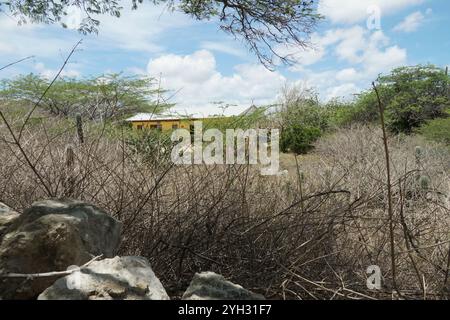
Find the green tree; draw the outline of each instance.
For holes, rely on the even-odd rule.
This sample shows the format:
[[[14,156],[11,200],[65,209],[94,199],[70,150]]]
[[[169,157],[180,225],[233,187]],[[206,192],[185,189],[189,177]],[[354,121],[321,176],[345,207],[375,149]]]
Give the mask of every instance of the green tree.
[[[445,71],[433,65],[419,66],[395,68],[389,75],[379,77],[378,81],[383,88],[383,95],[386,105],[386,114],[388,126],[392,131],[397,132],[411,133],[413,129],[418,127],[429,120],[445,116],[445,112],[446,108],[450,107],[449,86],[449,78]]]
[[[255,53],[261,62],[267,67],[273,66],[275,57],[289,63],[289,57],[285,55],[279,55],[274,48],[279,43],[290,43],[304,48],[310,46],[309,36],[313,31],[318,22],[322,17],[316,13],[316,6],[313,0],[280,0],[276,1],[270,0],[148,0],[154,4],[165,4],[172,10],[180,11],[197,20],[212,20],[216,21],[221,30],[243,40],[251,51]],[[84,33],[97,32],[100,23],[97,17],[101,14],[108,14],[119,18],[122,8],[120,0],[64,0],[60,1],[46,0],[37,1],[21,0],[13,0],[5,2],[0,2],[0,12],[4,6],[23,22],[27,21],[49,23],[61,23],[69,8],[76,7],[84,12],[85,16],[78,29]],[[144,0],[132,0],[132,8],[137,9]]]
[[[154,79],[146,77],[130,77],[119,74],[110,74],[99,77],[84,79],[60,78],[55,81],[41,101],[39,107],[55,116],[72,117],[76,114],[81,114],[85,119],[98,120],[118,119],[137,112],[147,112],[158,113],[169,106],[161,98],[164,91],[157,87]],[[10,80],[3,80],[0,84],[0,99],[11,101],[19,101],[34,104],[40,99],[42,94],[49,85],[49,80],[33,74],[29,74]]]
[[[347,122],[350,123],[355,122],[366,123],[370,123],[378,120],[379,114],[377,107],[377,98],[375,92],[372,90],[368,90],[362,92],[357,95],[356,99],[353,104],[351,109],[347,116],[348,116]]]
[[[385,115],[388,128],[395,133],[410,133],[425,122],[436,118],[445,117],[445,111],[450,105],[449,86],[450,82],[448,76],[444,70],[433,65],[419,65],[415,66],[396,68],[387,75],[382,75],[377,78],[379,92],[385,107]],[[346,111],[344,123],[358,122],[369,123],[378,120],[377,101],[376,96],[372,89],[358,95],[356,99]]]

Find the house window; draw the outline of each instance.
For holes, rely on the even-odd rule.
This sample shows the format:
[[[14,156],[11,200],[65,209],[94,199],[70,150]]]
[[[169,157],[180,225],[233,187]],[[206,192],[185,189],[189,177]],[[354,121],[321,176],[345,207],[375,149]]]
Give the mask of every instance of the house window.
[[[140,130],[144,129],[143,128],[143,125],[137,125],[137,129]]]
[[[153,129],[159,130],[161,131],[162,130],[162,126],[161,123],[156,123],[158,124],[154,124],[150,125],[150,128]]]
[[[173,130],[178,129],[178,124],[172,124],[172,128]]]

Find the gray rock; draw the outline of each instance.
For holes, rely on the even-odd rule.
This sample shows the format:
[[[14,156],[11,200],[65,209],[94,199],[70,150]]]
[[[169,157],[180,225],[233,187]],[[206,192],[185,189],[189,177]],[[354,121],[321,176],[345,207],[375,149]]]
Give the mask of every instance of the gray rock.
[[[120,243],[121,223],[116,220],[100,209],[92,205],[79,201],[64,199],[58,200],[46,200],[35,203],[21,215],[13,220],[4,234],[0,246],[0,273],[20,273],[25,274],[66,270],[69,265],[82,265],[88,261],[94,256],[102,254],[106,257],[113,257]],[[0,299],[26,299],[35,298],[45,289],[53,283],[58,278],[10,279],[1,278],[0,283]]]
[[[193,278],[189,286],[183,295],[182,299],[185,300],[264,300],[265,298],[261,295],[257,294],[245,289],[241,286],[226,280],[224,277],[213,272],[204,272],[200,273],[196,273]]]
[[[168,300],[169,298],[161,283],[152,270],[147,260],[141,257],[130,257],[117,257],[94,262],[85,268],[76,271],[69,275],[59,279],[50,287],[45,290],[38,298],[40,300],[97,300],[101,299],[114,300]]]
[[[19,215],[19,214],[4,204],[4,203],[0,202],[0,242],[3,234],[6,230]]]

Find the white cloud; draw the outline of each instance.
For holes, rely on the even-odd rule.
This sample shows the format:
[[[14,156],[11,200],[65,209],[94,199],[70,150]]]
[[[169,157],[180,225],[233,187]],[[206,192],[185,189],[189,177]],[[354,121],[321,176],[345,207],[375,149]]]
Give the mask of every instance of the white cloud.
[[[300,71],[304,68],[302,67],[312,65],[320,61],[326,54],[325,45],[326,47],[326,39],[322,38],[315,32],[311,37],[312,47],[306,49],[296,45],[292,44],[282,44],[277,46],[275,50],[280,56],[284,56],[295,63],[291,70],[294,71]]]
[[[44,27],[42,25],[34,24],[24,24],[19,26],[14,18],[4,15],[0,15],[0,51],[4,56],[2,57],[8,56],[10,61],[13,58],[19,58],[32,55],[38,55],[42,57],[47,57],[51,56],[59,58],[59,50],[62,49],[66,50],[72,46],[77,41],[73,41],[56,37],[51,37],[43,31]]]
[[[323,35],[314,34],[312,38],[314,48],[305,50],[301,48],[297,48],[291,45],[287,46],[277,46],[277,52],[283,55],[288,55],[294,61],[294,65],[289,69],[292,71],[303,71],[305,66],[313,65],[321,61],[328,56],[329,53],[333,53],[339,60],[354,64],[364,63],[364,56],[367,51],[374,50],[379,47],[385,46],[389,43],[389,39],[380,31],[376,31],[371,33],[366,29],[360,26],[356,25],[350,28],[334,29],[327,30]],[[333,49],[330,48],[334,45]]]
[[[335,31],[335,36],[337,41],[339,42],[336,47],[335,52],[339,59],[347,61],[353,63],[360,63],[362,60],[361,54],[367,45],[365,37],[366,31],[361,26],[356,26],[349,29],[340,29]]]
[[[241,110],[252,103],[261,104],[273,102],[277,93],[286,80],[279,72],[270,72],[261,65],[245,64],[236,66],[232,75],[226,76],[217,70],[215,57],[210,51],[201,50],[185,56],[169,54],[150,60],[147,67],[149,75],[157,77],[161,76],[162,87],[178,93],[174,97],[178,110],[188,110],[188,112],[201,112],[207,114],[216,113],[220,110],[211,103],[221,101],[238,105],[237,110]]]
[[[179,28],[184,28],[194,24],[196,22],[186,15],[179,12],[172,12],[167,10],[165,6],[145,2],[139,5],[138,10],[130,10],[131,3],[125,4],[120,18],[107,15],[102,15],[98,17],[100,22],[98,38],[92,39],[92,45],[99,41],[98,45],[103,46],[108,45],[128,50],[151,52],[160,52],[164,49],[157,41],[168,31]]]
[[[358,92],[362,89],[356,85],[356,84],[352,82],[348,82],[327,88],[326,92],[325,93],[325,99],[327,100],[338,97],[349,97],[357,92]]]
[[[147,2],[140,5],[139,10],[131,10],[131,1],[123,4],[124,9],[120,18],[104,15],[98,17],[100,21],[99,34],[92,34],[84,36],[72,28],[64,29],[58,24],[51,25],[30,23],[18,25],[16,17],[0,14],[0,66],[27,56],[35,56],[35,60],[28,60],[2,71],[1,77],[14,76],[21,73],[37,72],[46,77],[51,77],[63,62],[72,47],[82,38],[84,40],[62,73],[67,76],[76,76],[81,75],[85,68],[89,73],[96,72],[100,69],[113,69],[116,64],[117,54],[129,53],[131,65],[135,64],[135,52],[158,53],[165,51],[164,44],[168,43],[164,37],[168,37],[170,31],[187,27],[197,22],[181,12],[165,12],[162,6],[155,5]],[[119,68],[127,69],[126,62],[122,59],[118,62]],[[80,67],[73,69],[73,63],[78,63]],[[36,62],[44,62],[45,66],[41,66]],[[75,27],[66,19],[70,26]]]
[[[393,28],[394,31],[401,32],[407,32],[407,33],[416,31],[424,21],[425,17],[420,11],[417,11],[409,15],[402,21]]]
[[[214,75],[216,66],[216,62],[212,53],[206,50],[200,50],[191,55],[181,56],[173,54],[168,54],[152,60],[149,63],[148,70],[154,74],[161,73],[165,78],[169,78],[180,83],[192,83],[194,84],[206,81]]]
[[[59,70],[48,68],[46,67],[44,63],[40,62],[39,62],[34,65],[34,68],[38,74],[50,80],[54,78]],[[60,74],[61,77],[68,77],[73,78],[78,77],[82,74],[73,66],[68,66],[70,67],[64,68]]]
[[[313,33],[311,36],[311,41],[312,47],[308,48],[304,48],[291,44],[285,44],[279,45],[274,49],[279,55],[288,57],[294,64],[290,67],[290,71],[296,71],[300,72],[306,69],[304,67],[313,65],[321,61],[328,54],[327,47],[343,39],[343,34],[342,30],[336,30],[333,29],[326,31],[324,35],[317,33]],[[351,35],[347,36],[351,38]]]
[[[221,52],[240,58],[247,58],[247,52],[236,43],[212,41],[196,42],[186,48],[185,42],[184,50],[200,46],[201,50],[186,55],[174,54],[161,54],[165,51],[164,44],[169,42],[165,37],[170,35],[169,31],[184,29],[198,23],[182,13],[165,13],[161,16],[162,8],[145,2],[136,12],[125,8],[120,19],[102,15],[99,35],[89,35],[82,44],[83,56],[77,54],[75,60],[90,57],[81,64],[68,66],[64,73],[68,76],[76,76],[88,65],[102,65],[96,61],[98,50],[112,53],[111,62],[120,49],[130,52],[131,65],[136,65],[132,52],[145,52],[151,56],[160,55],[148,62],[147,71],[132,66],[128,68],[120,66],[130,72],[138,74],[148,73],[156,77],[162,76],[162,86],[173,91],[181,90],[174,98],[184,109],[193,107],[208,113],[217,111],[206,111],[210,101],[223,101],[248,106],[253,101],[258,104],[273,102],[280,88],[287,79],[278,72],[270,72],[258,64],[242,64],[235,67],[229,75],[219,71],[213,52]],[[291,54],[296,63],[290,70],[295,71],[311,84],[318,87],[325,97],[336,95],[347,95],[370,83],[381,72],[386,72],[393,68],[406,62],[406,50],[390,43],[389,39],[380,31],[372,32],[360,26],[351,26],[347,28],[335,28],[320,34],[315,32],[312,36],[313,49],[305,50],[291,46],[277,48],[281,54]],[[57,26],[33,25],[17,26],[15,21],[0,15],[0,55],[8,61],[12,57],[38,54],[36,60],[46,62],[33,65],[33,69],[49,78],[56,73],[55,67],[78,39],[80,35],[72,30],[65,30]],[[338,1],[320,0],[319,10],[333,22],[353,23],[364,20],[367,16],[367,7],[373,4],[378,4],[385,14],[393,12],[421,2],[422,0],[373,1],[359,0]],[[334,57],[338,58],[339,68],[322,72],[314,72],[308,69],[322,61]],[[110,55],[102,54],[101,58],[106,58]]]
[[[363,21],[369,17],[368,9],[374,6],[380,7],[382,15],[392,14],[404,8],[422,3],[424,0],[348,0],[344,1],[330,0],[320,0],[318,7],[319,13],[325,16],[334,23],[355,23]]]
[[[64,29],[57,24],[53,25],[35,24],[30,23],[18,26],[17,21],[14,17],[0,15],[0,53],[16,56],[22,56],[35,55],[40,58],[47,58],[58,59],[66,53],[79,39],[83,37],[83,44],[81,48],[91,51],[100,50],[114,50],[121,49],[131,51],[138,51],[154,53],[164,51],[164,47],[160,44],[162,38],[168,31],[193,25],[195,21],[186,15],[178,12],[165,12],[163,6],[150,3],[142,3],[138,10],[130,10],[131,3],[125,3],[120,19],[105,14],[98,17],[100,23],[98,35],[93,34],[84,36],[72,29]]]
[[[368,76],[374,78],[380,73],[384,72],[388,72],[394,68],[405,64],[407,57],[407,53],[405,49],[400,48],[397,46],[392,46],[383,50],[375,49],[367,52],[364,58],[364,73]]]
[[[247,52],[235,46],[235,43],[231,43],[227,42],[228,43],[218,42],[209,41],[205,41],[201,43],[200,47],[203,49],[224,53],[241,58],[246,56]]]
[[[327,31],[318,42],[323,43],[323,50],[328,51],[340,60],[342,65],[348,64],[341,69],[332,69],[320,72],[316,72],[303,68],[299,70],[303,79],[307,80],[308,85],[316,88],[321,93],[321,97],[327,100],[333,97],[349,97],[353,94],[370,85],[371,81],[375,80],[379,74],[388,72],[394,68],[405,64],[407,60],[407,50],[390,44],[390,39],[381,31],[372,32],[359,26],[356,26],[344,29],[332,29]]]
[[[312,57],[308,50],[304,55],[298,55],[298,66],[294,66],[291,70],[297,70],[302,71],[304,67],[319,62],[328,52],[335,55],[339,60],[355,65],[363,65],[367,69],[386,69],[381,66],[398,65],[399,62],[404,62],[406,58],[406,50],[395,47],[388,47],[390,40],[382,31],[378,31],[372,32],[360,26],[353,26],[353,27],[342,29],[333,29],[326,31],[322,37],[316,36],[320,48],[319,53]],[[385,58],[382,54],[389,54],[392,59],[387,61],[376,61],[376,58]],[[370,64],[373,68],[368,68]]]
[[[337,72],[336,77],[337,80],[340,81],[346,82],[347,81],[354,81],[357,79],[358,75],[358,74],[355,68],[346,68]]]
[[[0,42],[0,53],[5,55],[7,54],[9,55],[15,53],[14,46],[9,43],[4,42]]]

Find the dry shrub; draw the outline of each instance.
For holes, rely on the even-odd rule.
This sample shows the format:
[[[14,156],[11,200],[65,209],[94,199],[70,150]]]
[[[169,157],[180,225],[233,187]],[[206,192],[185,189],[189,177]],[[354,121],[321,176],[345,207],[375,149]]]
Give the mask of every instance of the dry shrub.
[[[423,297],[444,293],[449,288],[447,282],[449,247],[449,225],[450,221],[448,201],[449,197],[449,150],[439,145],[426,143],[418,136],[394,136],[389,139],[390,144],[393,192],[396,264],[399,289],[405,294],[419,294]],[[386,194],[386,173],[381,135],[381,130],[369,127],[354,127],[347,130],[342,130],[320,141],[317,145],[317,153],[339,178],[339,185],[352,193],[352,201],[358,200],[359,204],[349,212],[349,219],[340,225],[336,245],[343,252],[339,257],[349,271],[357,272],[360,279],[366,278],[365,270],[368,265],[377,265],[381,267],[387,289],[391,285],[390,255],[389,251],[387,203]]]
[[[46,119],[24,131],[19,146],[11,142],[11,136],[4,124],[0,125],[0,200],[19,210],[28,207],[33,201],[48,197],[71,197],[90,202],[104,208],[124,223],[123,241],[120,250],[120,255],[142,255],[150,260],[155,271],[171,294],[176,297],[186,288],[194,272],[212,270],[270,298],[355,298],[386,297],[391,289],[387,244],[388,240],[383,158],[379,131],[369,128],[355,128],[340,131],[320,141],[315,150],[318,157],[302,158],[289,176],[260,176],[258,167],[245,165],[215,166],[173,166],[168,159],[155,165],[131,147],[117,134],[114,139],[98,126],[85,124],[85,144],[78,143],[75,126],[63,120]],[[399,279],[405,295],[445,296],[445,273],[448,269],[448,155],[438,153],[435,146],[424,146],[419,161],[415,156],[415,138],[391,138],[394,172],[397,262],[400,270]],[[383,290],[372,292],[365,287],[367,265],[379,264],[385,278]],[[416,184],[425,174],[430,181],[426,190]],[[16,135],[21,121],[11,121]]]

